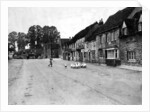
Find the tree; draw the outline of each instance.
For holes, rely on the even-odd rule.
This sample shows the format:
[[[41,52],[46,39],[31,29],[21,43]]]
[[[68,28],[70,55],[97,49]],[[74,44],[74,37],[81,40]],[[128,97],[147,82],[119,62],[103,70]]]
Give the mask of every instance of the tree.
[[[54,47],[55,49],[57,46],[57,49],[60,41],[60,34],[55,26],[50,26],[52,27],[46,26],[44,26],[43,29],[43,40],[44,48],[44,52],[47,56],[47,49],[48,51],[50,47],[50,55],[53,53],[51,53]]]
[[[57,28],[54,26],[48,27],[50,26],[44,26],[43,29],[43,42],[46,43],[53,43],[58,44],[60,37],[60,32],[58,32]]]
[[[41,26],[37,25],[34,25],[30,27],[28,31],[27,38],[29,39],[30,43],[30,45],[31,49],[40,48],[41,48],[41,44],[43,37],[43,31]]]
[[[10,32],[8,36],[8,39],[9,43],[10,43],[15,46],[15,41],[17,41],[18,37],[18,36],[17,32],[13,31],[14,32]]]
[[[18,47],[19,50],[24,50],[26,45],[27,45],[27,35],[25,33],[21,32],[19,32],[18,35],[18,41],[17,39]]]

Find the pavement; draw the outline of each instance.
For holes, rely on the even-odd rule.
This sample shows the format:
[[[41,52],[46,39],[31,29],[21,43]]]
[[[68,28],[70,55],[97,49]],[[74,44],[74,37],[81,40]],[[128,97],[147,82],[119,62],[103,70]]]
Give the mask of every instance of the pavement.
[[[142,72],[142,67],[136,66],[123,65],[121,65],[117,67],[119,67],[119,68],[131,70],[140,71]]]
[[[127,69],[128,70],[141,71],[142,73],[142,67],[141,66],[137,66],[125,65],[119,65],[121,66],[116,66],[116,68]],[[87,63],[90,64],[100,66],[108,66],[105,64],[100,64],[100,65],[96,63]],[[70,61],[73,63],[74,63],[74,61]]]
[[[13,60],[10,60],[8,64],[8,104],[11,105],[142,105],[142,72],[134,70],[122,69],[117,67],[101,66],[97,65],[87,64],[87,68],[78,69],[74,69],[70,68],[70,64],[74,62],[70,61],[67,61],[59,59],[53,59],[53,67],[48,67],[49,61],[48,59],[28,59],[30,60],[24,59],[17,59]],[[67,68],[63,67],[67,64]]]

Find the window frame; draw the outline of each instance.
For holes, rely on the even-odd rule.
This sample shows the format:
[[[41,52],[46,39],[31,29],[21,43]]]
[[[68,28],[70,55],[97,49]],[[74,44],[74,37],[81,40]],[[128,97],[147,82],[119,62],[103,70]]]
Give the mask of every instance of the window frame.
[[[128,62],[136,62],[136,52],[134,51],[127,51],[127,58]]]

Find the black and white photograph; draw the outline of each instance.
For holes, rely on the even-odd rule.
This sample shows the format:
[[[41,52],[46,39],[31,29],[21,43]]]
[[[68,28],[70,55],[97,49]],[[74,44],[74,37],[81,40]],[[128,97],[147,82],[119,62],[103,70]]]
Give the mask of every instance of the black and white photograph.
[[[48,7],[41,6],[37,7],[30,5],[25,7],[17,5],[16,7],[12,6],[7,7],[7,13],[8,18],[6,20],[8,24],[6,24],[8,33],[4,35],[8,36],[6,40],[8,45],[7,59],[6,63],[8,68],[7,74],[2,74],[7,76],[7,88],[8,94],[6,94],[8,106],[14,106],[21,105],[19,106],[36,105],[54,106],[61,105],[59,106],[67,105],[90,106],[94,105],[101,106],[127,105],[142,106],[143,102],[143,75],[149,75],[147,74],[143,74],[143,24],[142,13],[143,15],[143,8],[141,5],[137,6],[119,6],[115,7],[111,6],[99,7],[83,7],[79,6],[71,7],[59,6],[53,7],[52,5]]]
[[[115,8],[111,7],[101,8],[34,8],[20,8],[10,7],[8,10],[8,26],[9,30],[8,39],[8,51],[9,55],[8,60],[8,103],[12,105],[77,105],[142,105],[142,30],[142,7],[120,7]]]

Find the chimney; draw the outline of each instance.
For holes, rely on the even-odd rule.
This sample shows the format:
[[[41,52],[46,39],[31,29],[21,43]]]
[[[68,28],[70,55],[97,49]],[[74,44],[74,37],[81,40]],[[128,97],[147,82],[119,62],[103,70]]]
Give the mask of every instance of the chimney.
[[[103,19],[101,18],[100,22],[99,20],[99,25],[103,25]]]

